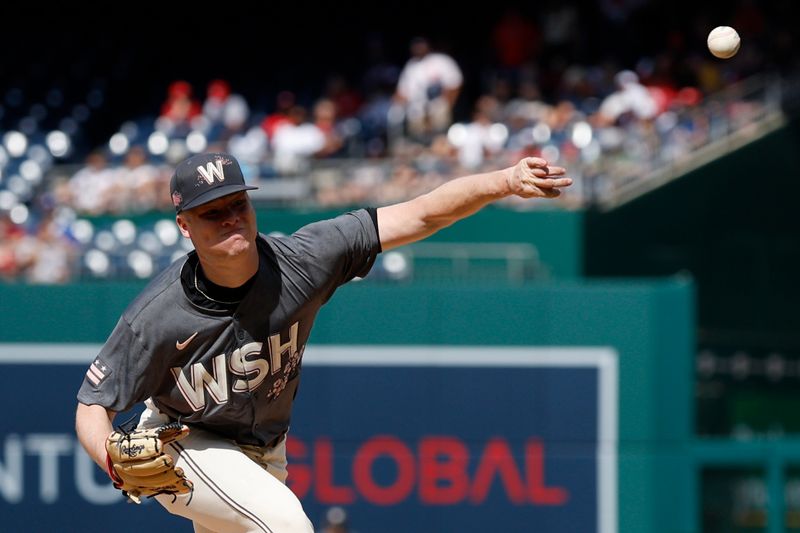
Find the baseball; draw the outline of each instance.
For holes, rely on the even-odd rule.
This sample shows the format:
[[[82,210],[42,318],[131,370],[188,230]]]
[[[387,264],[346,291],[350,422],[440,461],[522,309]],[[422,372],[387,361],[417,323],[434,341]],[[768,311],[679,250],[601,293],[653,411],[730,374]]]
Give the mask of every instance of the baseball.
[[[719,58],[725,59],[733,57],[738,51],[740,46],[740,38],[736,30],[728,26],[718,26],[709,33],[707,40],[707,44],[710,51],[713,55]]]

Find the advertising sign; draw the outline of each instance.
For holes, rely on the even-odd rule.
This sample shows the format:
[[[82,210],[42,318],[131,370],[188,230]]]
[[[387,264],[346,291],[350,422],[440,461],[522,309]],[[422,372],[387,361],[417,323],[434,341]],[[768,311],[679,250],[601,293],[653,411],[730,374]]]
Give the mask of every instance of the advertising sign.
[[[299,496],[309,517],[318,528],[331,507],[344,509],[353,532],[464,532],[468,531],[539,532],[592,531],[607,533],[617,531],[617,354],[612,348],[592,347],[310,346],[303,356],[303,370],[288,443],[289,486]],[[75,394],[99,345],[59,344],[0,344],[1,398],[10,411],[0,429],[0,515],[4,531],[135,531],[145,524],[155,530],[188,530],[189,524],[168,514],[153,500],[141,506],[128,505],[81,448],[74,434]]]

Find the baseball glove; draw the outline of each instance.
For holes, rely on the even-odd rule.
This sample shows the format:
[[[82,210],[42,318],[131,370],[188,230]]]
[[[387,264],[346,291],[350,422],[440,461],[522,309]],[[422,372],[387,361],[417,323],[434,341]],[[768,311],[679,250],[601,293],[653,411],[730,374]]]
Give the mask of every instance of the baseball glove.
[[[159,494],[183,494],[191,492],[193,484],[185,476],[181,468],[175,467],[172,457],[164,452],[165,445],[188,436],[189,428],[185,425],[174,422],[149,429],[134,429],[128,432],[120,428],[110,434],[106,441],[107,461],[108,472],[115,487],[121,490],[132,502],[141,503],[140,497],[150,497]]]

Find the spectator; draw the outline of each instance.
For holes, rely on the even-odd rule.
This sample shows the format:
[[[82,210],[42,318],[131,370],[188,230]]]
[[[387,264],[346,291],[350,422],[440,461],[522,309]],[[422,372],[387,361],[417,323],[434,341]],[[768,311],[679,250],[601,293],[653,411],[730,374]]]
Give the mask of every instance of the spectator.
[[[104,152],[98,149],[89,154],[86,160],[86,165],[75,173],[69,180],[69,196],[72,207],[79,212],[95,215],[106,212],[111,198],[111,193],[114,187],[114,175],[112,170],[108,168],[108,161]]]
[[[165,172],[161,172],[158,168],[148,162],[148,155],[142,146],[137,145],[130,148],[125,157],[124,164],[117,172],[116,182],[123,184],[128,194],[119,195],[127,200],[124,204],[116,206],[113,210],[119,213],[125,213],[131,211],[144,212],[159,208],[165,208],[169,207],[164,199],[168,197],[164,192],[168,186],[168,178]]]
[[[69,282],[72,274],[71,268],[77,249],[64,237],[63,232],[50,213],[47,217],[40,222],[36,234],[23,238],[23,244],[27,240],[27,246],[23,245],[23,248],[27,248],[27,257],[26,281],[35,284],[60,284]]]
[[[394,98],[404,111],[403,115],[410,135],[420,140],[430,140],[434,134],[443,132],[451,125],[453,109],[462,87],[463,77],[461,70],[455,60],[450,56],[444,53],[432,51],[429,41],[422,37],[412,39],[410,47],[411,56],[400,74]]]
[[[357,115],[363,103],[363,99],[361,95],[355,88],[351,87],[347,79],[342,74],[336,74],[328,78],[326,84],[324,97],[335,104],[338,116],[342,118],[350,118]]]
[[[484,95],[479,99],[474,110],[472,122],[464,125],[456,142],[458,150],[458,161],[466,169],[474,171],[480,168],[487,157],[492,157],[499,153],[508,138],[508,130],[502,126],[495,127],[491,116],[498,104],[493,97]]]
[[[234,134],[241,131],[245,126],[249,118],[250,110],[246,100],[240,94],[232,93],[228,81],[216,79],[210,82],[207,89],[207,95],[202,110],[204,116],[210,120],[212,127],[212,132],[210,136],[212,140],[227,140]]]
[[[307,111],[303,106],[295,105],[289,111],[287,117],[289,121],[278,126],[274,132],[271,143],[274,153],[274,166],[280,173],[290,175],[307,170],[309,159],[326,148],[326,134],[316,125],[307,121]]]
[[[607,96],[603,101],[598,112],[600,124],[611,125],[631,115],[637,119],[654,119],[658,110],[657,104],[649,90],[640,83],[636,73],[629,70],[623,70],[614,77],[618,90]]]
[[[364,151],[367,157],[381,157],[386,155],[388,147],[389,114],[392,107],[392,102],[400,72],[400,68],[385,57],[383,39],[379,36],[373,35],[368,37],[366,45],[368,59],[368,63],[362,79],[362,89],[365,96],[365,101],[360,110],[358,117],[361,127],[360,138],[364,145]]]
[[[182,80],[178,80],[170,84],[166,101],[163,103],[159,119],[159,129],[169,134],[184,135],[190,131],[191,127],[191,121],[202,113],[202,109],[198,100],[194,98],[192,86],[187,82]]]
[[[330,157],[339,154],[344,146],[345,142],[344,135],[339,131],[338,124],[338,106],[331,100],[327,98],[322,98],[315,103],[313,110],[313,124],[321,131],[324,136],[324,143],[321,149],[314,153],[314,156],[321,158]]]
[[[267,115],[260,125],[267,135],[269,140],[272,141],[276,131],[280,126],[291,123],[290,112],[296,103],[296,98],[293,92],[287,90],[283,90],[278,93],[276,97],[276,107],[273,112]]]

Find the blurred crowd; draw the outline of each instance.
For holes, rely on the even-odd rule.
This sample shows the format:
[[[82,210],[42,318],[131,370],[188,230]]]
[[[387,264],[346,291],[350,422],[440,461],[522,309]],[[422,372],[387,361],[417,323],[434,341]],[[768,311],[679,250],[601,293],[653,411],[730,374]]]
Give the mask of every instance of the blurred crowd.
[[[476,71],[473,58],[459,58],[434,36],[412,38],[404,64],[390,61],[379,38],[370,41],[369,60],[358,79],[332,73],[314,96],[290,86],[276,92],[269,107],[259,108],[223,79],[213,79],[201,88],[181,79],[168,84],[161,107],[148,115],[130,117],[108,141],[72,164],[55,134],[69,135],[57,128],[42,143],[44,155],[30,156],[34,134],[15,130],[4,133],[0,161],[5,167],[0,184],[0,278],[38,283],[62,283],[88,272],[115,272],[96,255],[91,267],[88,251],[103,251],[97,237],[110,234],[119,249],[119,235],[90,221],[101,215],[124,217],[155,211],[169,213],[168,181],[174,164],[195,152],[227,151],[239,158],[248,181],[261,187],[252,194],[257,203],[324,206],[383,205],[412,197],[460,175],[511,165],[523,155],[538,155],[567,167],[576,184],[555,205],[567,209],[587,207],[613,187],[615,179],[640,177],[726,135],[755,123],[764,114],[772,84],[764,77],[751,88],[742,82],[767,74],[785,77],[797,66],[791,51],[795,37],[778,31],[768,40],[764,34],[772,17],[781,15],[749,0],[738,1],[733,20],[744,41],[739,56],[726,62],[714,58],[704,49],[708,21],[697,19],[689,33],[664,30],[658,53],[614,60],[603,57],[592,63],[571,61],[570,49],[587,46],[576,5],[553,3],[536,18],[510,8],[490,28],[491,57]],[[151,268],[128,268],[138,277],[148,277],[161,259],[182,251],[171,237],[153,230],[149,248],[133,241],[125,244],[126,253],[137,251],[150,255]],[[609,29],[630,24],[649,1],[599,2]],[[30,149],[13,149],[21,134]],[[467,90],[471,78],[479,79],[478,91]],[[509,199],[507,204],[520,208],[534,205]],[[38,165],[36,172],[23,170],[29,159]],[[720,92],[738,84],[743,87],[737,94]],[[472,78],[466,77],[464,64],[469,64]]]

